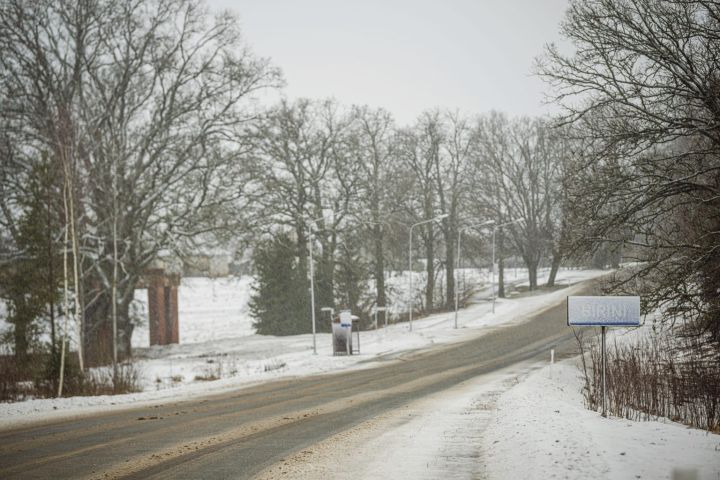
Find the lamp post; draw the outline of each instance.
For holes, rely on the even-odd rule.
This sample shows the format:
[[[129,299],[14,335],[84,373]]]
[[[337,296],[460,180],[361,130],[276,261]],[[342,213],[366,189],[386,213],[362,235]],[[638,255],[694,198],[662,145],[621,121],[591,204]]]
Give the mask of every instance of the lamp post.
[[[443,219],[449,216],[449,214],[445,213],[430,219],[416,223],[411,225],[409,231],[409,287],[408,291],[409,297],[409,331],[412,331],[413,298],[412,285],[412,231],[414,227],[425,224],[435,221]]]
[[[473,228],[495,224],[495,220],[490,220],[481,223],[467,226],[462,228],[458,230],[457,249],[457,260],[456,275],[459,275],[459,272],[461,264],[460,257],[461,259],[461,238],[463,231],[468,229]],[[454,327],[456,330],[458,327],[458,320],[459,298],[459,281],[456,281],[455,290],[455,304]]]
[[[311,220],[308,225],[308,239],[309,261],[310,288],[311,302],[312,327],[313,341],[313,354],[317,356],[316,339],[316,320],[315,313],[314,290],[314,277],[313,254],[312,236],[313,234],[313,224],[319,220],[323,220],[324,216]]]
[[[520,218],[498,225],[493,228],[492,239],[492,264],[491,268],[492,272],[491,282],[492,288],[492,313],[495,314],[495,303],[496,299],[495,290],[495,245],[496,231],[501,228],[505,226],[519,222],[524,219]]]

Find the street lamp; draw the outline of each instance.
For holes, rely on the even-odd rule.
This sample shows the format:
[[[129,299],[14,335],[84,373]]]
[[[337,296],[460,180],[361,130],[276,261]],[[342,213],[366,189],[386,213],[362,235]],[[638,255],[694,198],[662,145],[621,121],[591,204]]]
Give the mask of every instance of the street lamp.
[[[467,226],[462,228],[458,230],[457,249],[457,260],[456,275],[459,275],[459,271],[461,264],[460,257],[461,259],[461,238],[463,231],[474,228],[491,225],[496,222],[493,220],[489,220],[481,223]],[[459,283],[460,282],[456,281],[455,290],[455,305],[454,328],[457,329],[458,327],[458,320],[459,298]]]
[[[446,213],[430,219],[416,223],[411,225],[409,231],[409,300],[409,331],[412,331],[412,323],[413,303],[412,280],[412,231],[414,227],[443,219],[448,217],[450,215]]]
[[[316,320],[315,313],[314,290],[314,277],[313,254],[313,247],[312,243],[313,227],[314,223],[325,218],[320,216],[319,218],[311,220],[308,224],[308,239],[309,261],[310,287],[311,301],[312,326],[313,342],[313,353],[317,356],[316,341]]]
[[[492,291],[492,300],[493,298],[492,307],[492,313],[495,314],[495,303],[496,299],[495,290],[495,244],[496,230],[505,226],[513,224],[519,222],[524,219],[520,218],[498,225],[493,228],[492,239],[492,275],[491,279]]]

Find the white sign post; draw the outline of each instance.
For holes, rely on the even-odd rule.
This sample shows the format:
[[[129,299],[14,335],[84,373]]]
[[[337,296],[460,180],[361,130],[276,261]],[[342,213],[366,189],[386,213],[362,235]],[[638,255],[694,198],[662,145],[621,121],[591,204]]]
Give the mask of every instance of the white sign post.
[[[640,326],[640,296],[567,296],[567,321],[569,326],[601,326],[602,384],[602,416],[607,417],[606,402],[606,326]]]

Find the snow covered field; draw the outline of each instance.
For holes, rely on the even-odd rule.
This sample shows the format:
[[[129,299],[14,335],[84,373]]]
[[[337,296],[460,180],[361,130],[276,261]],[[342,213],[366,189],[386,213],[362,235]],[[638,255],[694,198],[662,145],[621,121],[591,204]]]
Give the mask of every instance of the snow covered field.
[[[247,336],[255,333],[249,311],[249,303],[253,278],[249,276],[215,278],[193,277],[183,278],[178,292],[179,335],[181,344],[209,342],[226,338]],[[135,300],[144,321],[134,330],[132,341],[133,348],[149,347],[149,334],[147,322],[147,289],[137,289],[135,293]]]
[[[472,336],[481,335],[499,324],[523,320],[526,314],[537,311],[559,301],[572,292],[573,288],[523,298],[498,300],[495,314],[491,314],[491,302],[483,301],[460,311],[458,318],[459,329],[454,329],[454,313],[442,313],[415,320],[411,334],[406,323],[391,325],[387,328],[361,333],[361,354],[348,357],[333,357],[330,334],[317,334],[317,355],[312,354],[312,334],[278,337],[252,334],[251,320],[246,305],[250,290],[247,277],[212,280],[186,279],[180,289],[181,344],[138,349],[136,365],[141,375],[144,392],[125,395],[32,400],[23,402],[0,404],[0,425],[10,425],[38,419],[73,415],[172,398],[177,400],[283,377],[292,377],[352,368],[369,368],[376,360],[411,350],[466,340]],[[558,276],[561,283],[572,284],[608,273],[596,270],[562,270]],[[212,382],[201,379],[220,377]],[[518,282],[524,282],[523,276],[518,276]]]

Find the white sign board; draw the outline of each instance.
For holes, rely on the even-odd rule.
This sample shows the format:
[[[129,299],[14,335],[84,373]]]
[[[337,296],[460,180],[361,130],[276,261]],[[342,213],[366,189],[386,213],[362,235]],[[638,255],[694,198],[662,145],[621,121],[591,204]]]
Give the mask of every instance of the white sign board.
[[[567,296],[567,320],[569,326],[640,326],[640,296]]]

